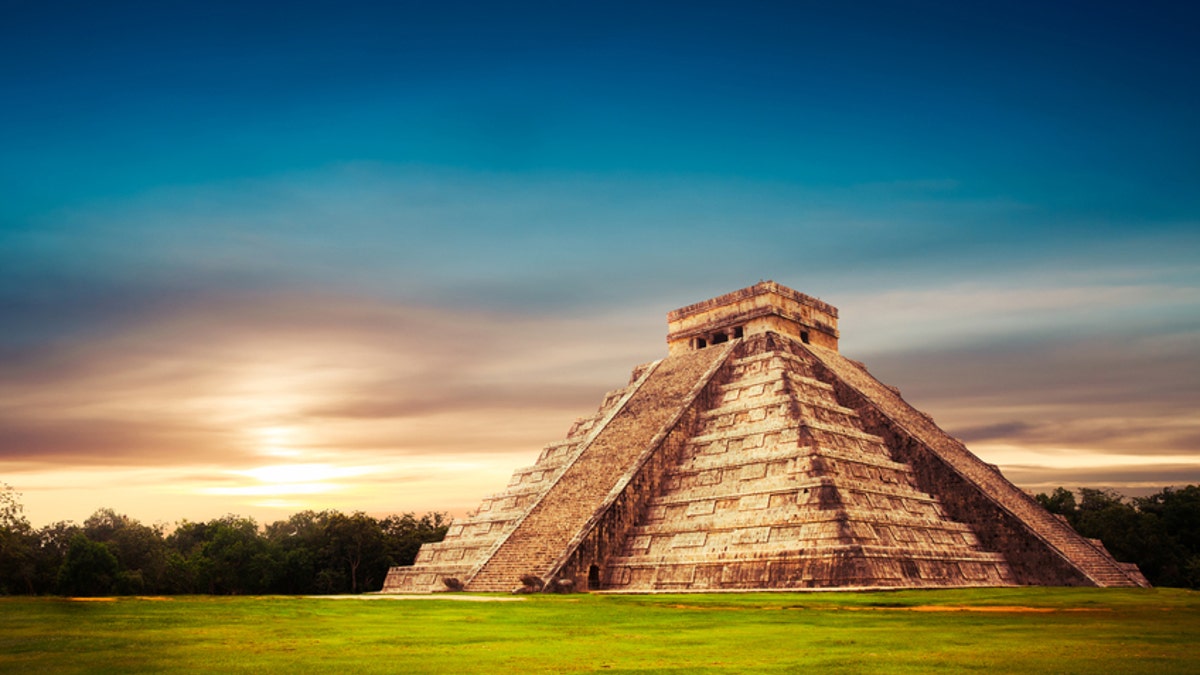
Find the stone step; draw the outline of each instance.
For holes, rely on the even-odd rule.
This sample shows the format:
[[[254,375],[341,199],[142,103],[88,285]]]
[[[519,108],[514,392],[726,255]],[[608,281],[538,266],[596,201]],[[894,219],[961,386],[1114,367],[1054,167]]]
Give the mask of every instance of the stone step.
[[[650,500],[649,506],[659,506],[738,499],[758,495],[784,495],[807,494],[811,490],[823,487],[829,487],[840,491],[877,495],[926,503],[938,503],[936,498],[911,486],[880,482],[860,481],[850,478],[828,475],[790,474],[736,483],[731,482],[699,487],[673,489]],[[805,508],[790,501],[788,509]]]
[[[598,507],[644,453],[651,450],[649,443],[678,418],[687,396],[692,393],[703,374],[712,370],[711,366],[728,355],[731,343],[723,347],[687,353],[665,359],[654,368],[559,478],[532,508],[467,584],[468,589],[518,586],[520,575],[533,574],[545,578],[556,560],[563,556],[571,540],[592,517]]]
[[[611,566],[642,566],[668,564],[706,564],[736,562],[796,561],[836,554],[852,554],[867,557],[905,558],[959,562],[1004,562],[1003,554],[981,551],[963,550],[949,554],[941,548],[929,546],[902,547],[871,545],[848,545],[832,543],[821,543],[801,551],[785,548],[764,548],[753,551],[725,551],[697,554],[685,550],[679,556],[623,555],[611,559]]]
[[[825,510],[814,509],[797,512],[793,509],[767,509],[727,512],[715,514],[699,514],[689,518],[643,522],[632,530],[630,536],[683,534],[681,533],[731,531],[737,529],[767,527],[783,529],[821,523],[839,522],[930,530],[958,533],[971,533],[970,526],[943,518],[924,517],[901,511],[883,511],[875,509],[844,508]]]

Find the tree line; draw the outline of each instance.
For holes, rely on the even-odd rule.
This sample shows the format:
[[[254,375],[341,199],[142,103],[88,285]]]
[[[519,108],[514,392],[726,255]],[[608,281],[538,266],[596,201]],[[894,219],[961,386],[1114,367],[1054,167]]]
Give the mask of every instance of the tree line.
[[[1100,540],[1117,560],[1136,563],[1149,582],[1155,586],[1200,588],[1200,485],[1190,485],[1181,489],[1166,488],[1149,496],[1128,499],[1113,491],[1087,488],[1080,488],[1076,493],[1059,486],[1049,495],[1044,493],[1036,495],[1036,500],[1051,512],[1062,516],[1083,536]]]
[[[0,594],[58,594],[76,596],[123,594],[333,594],[379,591],[389,566],[412,564],[422,543],[442,540],[450,522],[445,514],[432,512],[418,517],[411,513],[375,518],[361,512],[304,511],[262,527],[251,518],[229,515],[204,522],[181,521],[169,532],[161,525],[147,525],[109,509],[100,509],[80,525],[66,520],[35,529],[24,516],[19,496],[11,487],[0,483]]]
[[[64,520],[36,530],[24,516],[17,492],[0,482],[0,594],[58,594],[78,596],[120,594],[319,594],[352,593],[379,590],[389,566],[412,564],[422,543],[442,540],[450,522],[445,514],[433,512],[417,517],[410,513],[375,518],[360,512],[304,511],[260,528],[252,518],[229,515],[204,522],[181,521],[168,533],[162,525],[149,526],[109,509],[100,509],[80,525]],[[1049,511],[1063,516],[1082,536],[1099,539],[1118,560],[1136,563],[1153,586],[1200,588],[1200,485],[1177,489],[1167,488],[1146,497],[1125,498],[1114,491],[1082,488],[1074,492],[1061,487],[1035,497]]]

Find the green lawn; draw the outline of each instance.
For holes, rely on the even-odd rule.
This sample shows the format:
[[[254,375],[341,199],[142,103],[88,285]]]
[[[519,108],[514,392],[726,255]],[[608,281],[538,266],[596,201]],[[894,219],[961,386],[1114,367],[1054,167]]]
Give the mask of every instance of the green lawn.
[[[1086,673],[1193,673],[1200,669],[1200,593],[1176,590],[993,589],[918,592],[616,596],[606,595],[536,596],[517,602],[478,603],[443,600],[341,600],[283,597],[187,597],[83,602],[50,598],[0,598],[0,672],[158,672],[177,669],[234,672],[386,672],[415,673],[507,672],[796,672],[811,669],[824,673],[964,671]]]

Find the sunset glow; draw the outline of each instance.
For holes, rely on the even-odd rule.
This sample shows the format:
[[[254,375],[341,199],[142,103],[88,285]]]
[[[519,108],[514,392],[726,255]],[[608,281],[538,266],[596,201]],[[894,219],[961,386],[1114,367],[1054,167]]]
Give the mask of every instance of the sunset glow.
[[[302,452],[292,447],[292,441],[296,432],[292,429],[279,427],[271,427],[263,429],[256,430],[259,437],[259,453],[265,456],[290,458],[302,456]]]
[[[82,519],[105,506],[152,524],[243,514],[267,523],[303,509],[466,513],[628,380],[633,367],[664,356],[667,311],[769,278],[840,307],[841,348],[1024,488],[1106,486],[1131,493],[1200,481],[1200,92],[1195,10],[1189,6],[1000,4],[980,8],[949,3],[552,4],[436,3],[249,4],[219,2],[145,5],[15,3],[0,27],[0,140],[0,481],[16,487],[34,524]]]

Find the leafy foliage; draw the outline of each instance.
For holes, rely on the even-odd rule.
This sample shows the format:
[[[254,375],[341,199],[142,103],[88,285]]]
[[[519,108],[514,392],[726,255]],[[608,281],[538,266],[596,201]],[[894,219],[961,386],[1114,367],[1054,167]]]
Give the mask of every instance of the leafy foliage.
[[[116,587],[120,571],[117,559],[106,544],[93,541],[80,531],[73,536],[67,555],[57,577],[58,592],[64,595],[75,596],[97,596],[111,594]]]
[[[422,543],[442,540],[448,527],[448,517],[440,513],[394,515],[378,519],[361,512],[305,511],[261,528],[253,519],[230,515],[204,522],[180,521],[169,534],[162,525],[149,526],[109,509],[100,509],[80,525],[61,521],[35,531],[24,517],[17,492],[0,483],[0,594],[36,594],[59,593],[79,596],[117,594],[311,594],[356,593],[380,589],[389,566],[412,564]]]
[[[20,495],[9,485],[0,482],[0,594],[19,592],[32,592],[36,568],[37,536],[23,513],[23,507],[19,499]]]
[[[1084,488],[1078,490],[1079,500],[1072,491],[1059,487],[1050,494],[1040,494],[1035,497],[1049,511],[1063,516],[1081,535],[1101,540],[1117,560],[1136,563],[1150,582],[1156,586],[1200,588],[1200,486],[1192,485],[1181,489],[1166,488],[1152,495],[1128,500],[1113,491]]]
[[[419,517],[409,513],[376,518],[360,512],[304,511],[260,528],[253,519],[230,515],[204,522],[180,521],[169,534],[162,525],[149,526],[109,509],[100,509],[80,525],[60,521],[35,530],[24,515],[19,493],[0,482],[0,594],[45,594],[58,592],[75,595],[117,594],[311,594],[356,593],[380,588],[389,566],[412,564],[422,543],[442,540],[450,523],[444,513],[428,513]],[[1179,489],[1167,488],[1150,496],[1128,499],[1112,491],[1083,488],[1075,492],[1061,487],[1035,498],[1051,512],[1061,515],[1082,535],[1101,540],[1116,559],[1136,563],[1153,585],[1200,588],[1200,485]]]

